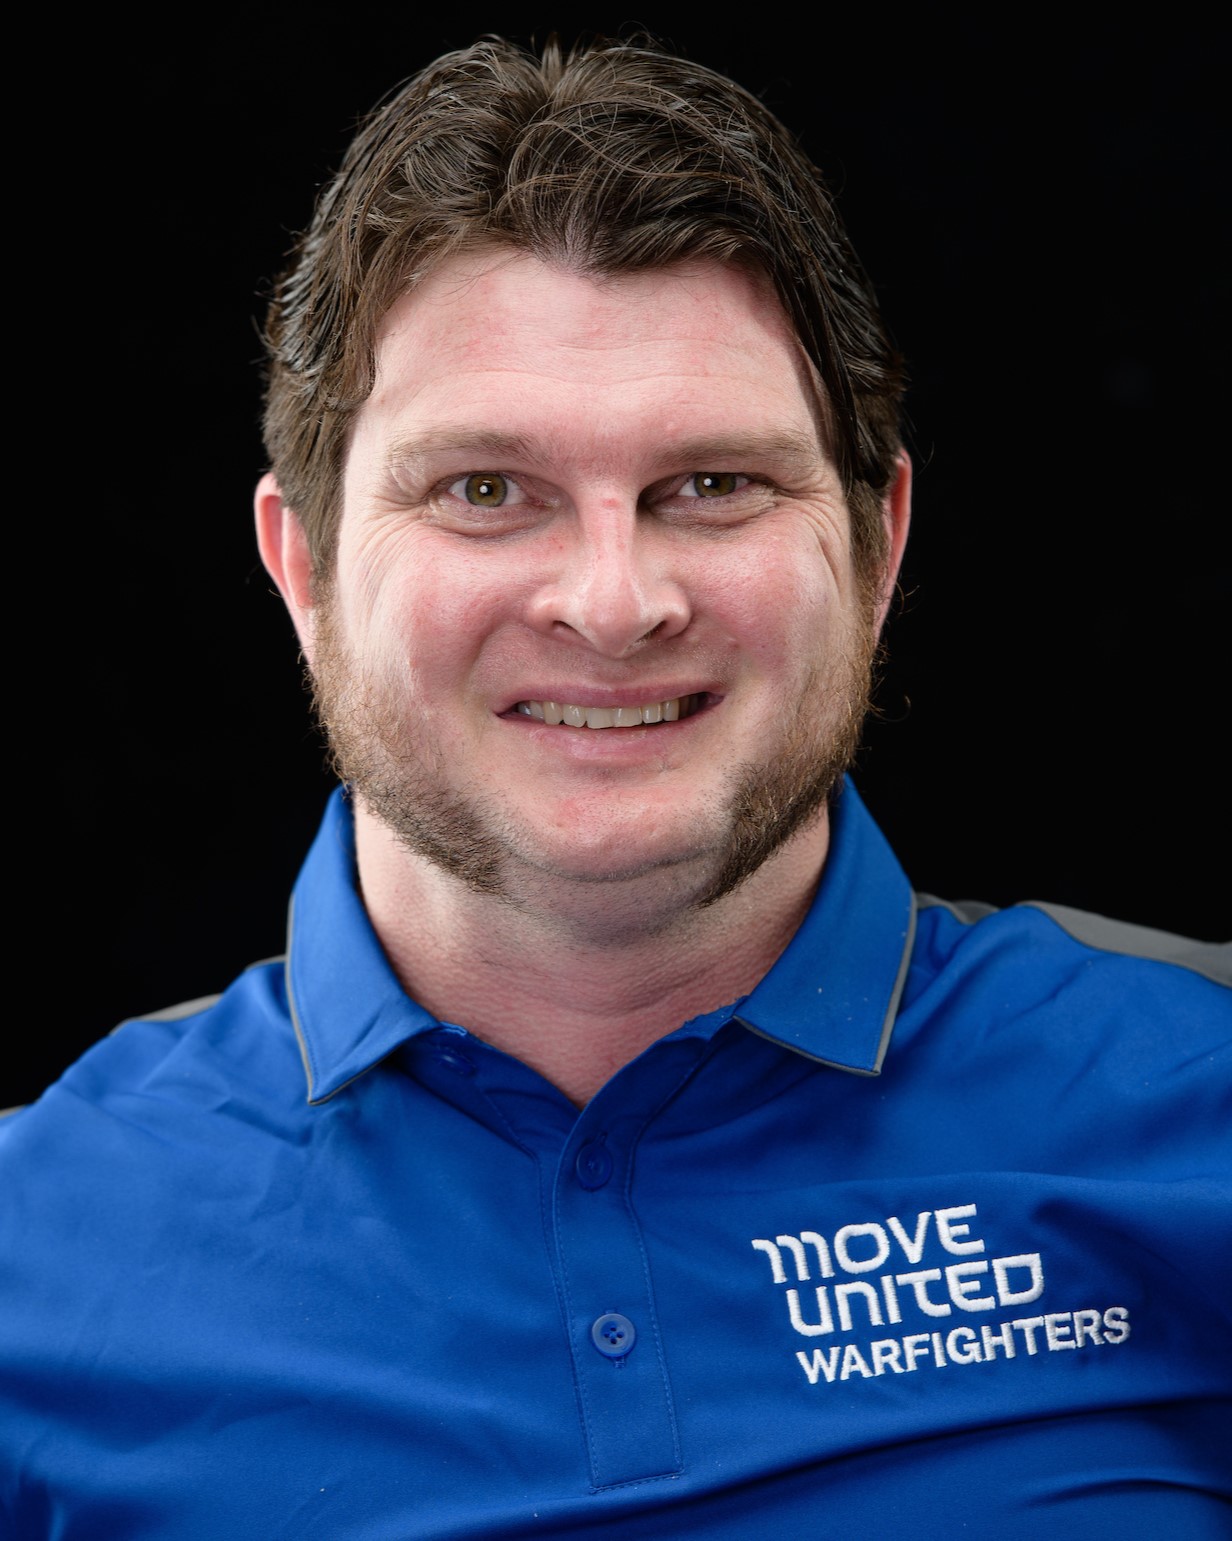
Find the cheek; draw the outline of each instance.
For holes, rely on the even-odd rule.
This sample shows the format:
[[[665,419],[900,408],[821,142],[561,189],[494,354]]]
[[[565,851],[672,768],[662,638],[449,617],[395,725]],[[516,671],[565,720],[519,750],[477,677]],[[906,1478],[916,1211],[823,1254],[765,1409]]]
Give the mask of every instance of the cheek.
[[[806,671],[820,652],[846,633],[850,620],[852,600],[836,582],[832,570],[814,546],[788,541],[768,543],[732,564],[713,582],[714,612],[730,642],[765,671],[780,674],[794,666]]]
[[[347,595],[348,632],[355,647],[370,659],[382,659],[385,672],[410,670],[422,689],[445,675],[464,673],[499,621],[505,601],[501,587],[467,561],[445,560],[439,550],[424,549],[429,543],[407,540],[396,553],[389,547],[356,554],[348,572]]]

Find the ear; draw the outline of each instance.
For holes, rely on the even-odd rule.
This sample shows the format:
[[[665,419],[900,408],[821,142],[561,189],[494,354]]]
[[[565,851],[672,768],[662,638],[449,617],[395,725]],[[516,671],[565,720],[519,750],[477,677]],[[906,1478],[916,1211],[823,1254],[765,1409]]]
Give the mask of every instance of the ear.
[[[910,525],[912,492],[912,463],[906,451],[900,450],[897,457],[894,478],[882,501],[883,515],[887,537],[887,556],[881,595],[877,613],[877,629],[879,634],[887,616],[903,558]]]
[[[266,472],[257,484],[254,502],[258,548],[265,567],[286,603],[305,657],[312,663],[314,604],[312,596],[312,561],[305,532],[298,515],[283,501],[280,489],[272,473]]]

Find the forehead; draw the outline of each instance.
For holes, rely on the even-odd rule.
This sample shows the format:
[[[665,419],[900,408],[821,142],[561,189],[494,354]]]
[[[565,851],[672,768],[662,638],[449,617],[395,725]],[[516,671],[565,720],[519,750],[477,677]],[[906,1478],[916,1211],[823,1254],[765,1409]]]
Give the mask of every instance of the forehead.
[[[707,262],[596,279],[525,255],[490,250],[448,260],[391,308],[377,338],[375,387],[357,418],[353,448],[377,451],[402,434],[479,428],[496,434],[559,437],[571,453],[620,453],[721,432],[810,434],[820,442],[820,386],[768,279],[740,268]]]

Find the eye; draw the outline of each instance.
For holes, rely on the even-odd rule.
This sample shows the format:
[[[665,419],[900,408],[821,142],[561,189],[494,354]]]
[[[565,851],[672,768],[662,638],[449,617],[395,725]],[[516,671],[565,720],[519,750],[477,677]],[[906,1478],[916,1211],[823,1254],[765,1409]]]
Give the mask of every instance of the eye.
[[[698,472],[686,479],[678,494],[686,497],[709,498],[720,498],[730,496],[747,483],[747,478],[731,472]]]
[[[499,473],[472,473],[456,482],[448,489],[451,493],[478,507],[498,507],[515,500],[516,485]]]

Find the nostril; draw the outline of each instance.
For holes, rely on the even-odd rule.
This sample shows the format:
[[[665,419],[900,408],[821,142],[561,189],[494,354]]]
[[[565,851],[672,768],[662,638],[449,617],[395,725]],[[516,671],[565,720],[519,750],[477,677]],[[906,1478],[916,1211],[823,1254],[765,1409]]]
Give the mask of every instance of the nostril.
[[[661,643],[687,629],[692,611],[684,589],[670,576],[640,570],[625,551],[596,550],[580,571],[563,569],[546,580],[531,597],[528,619],[535,628],[562,641],[586,644],[606,657],[625,659],[651,643]]]

